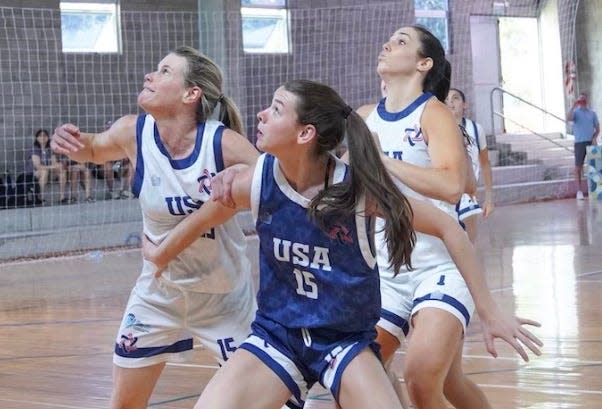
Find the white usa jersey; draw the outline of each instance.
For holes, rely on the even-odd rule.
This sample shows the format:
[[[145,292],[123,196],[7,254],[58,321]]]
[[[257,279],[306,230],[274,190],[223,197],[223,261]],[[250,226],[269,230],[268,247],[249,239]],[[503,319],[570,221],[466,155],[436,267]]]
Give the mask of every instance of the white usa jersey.
[[[431,167],[432,163],[428,151],[428,147],[421,128],[421,117],[427,102],[434,95],[426,91],[406,108],[400,112],[392,113],[385,110],[385,98],[381,100],[372,113],[367,117],[366,122],[371,131],[377,133],[383,151],[390,157],[421,167]],[[440,266],[447,263],[453,263],[443,242],[435,237],[416,232],[417,238],[411,257],[413,269],[412,276],[428,270],[432,267]],[[383,229],[384,220],[378,218],[376,226],[377,261],[381,272],[381,279],[392,277],[393,273],[388,267],[388,254]],[[455,206],[446,202],[428,197],[418,193],[401,183],[396,184],[405,195],[429,202],[444,211],[456,219]],[[397,276],[396,280],[408,279]]]
[[[480,166],[479,157],[480,151],[487,149],[486,137],[482,128],[481,125],[467,118],[462,118],[462,125],[470,138],[470,144],[467,148],[471,161],[476,180],[478,181],[480,174]]]
[[[136,130],[137,146],[137,159],[132,191],[139,199],[143,217],[143,231],[151,241],[158,244],[170,233],[175,226],[210,198],[210,178],[224,168],[221,146],[222,135],[225,128],[221,122],[211,120],[198,124],[196,140],[193,151],[187,158],[173,160],[162,142],[154,118],[150,115],[139,115]],[[246,243],[244,234],[236,219],[236,217],[216,228],[200,233],[196,240],[169,263],[162,276],[171,282],[188,290],[207,293],[226,293],[231,291],[240,283],[247,281],[250,276],[250,263],[246,257]],[[154,269],[152,265],[144,259],[143,266],[143,274],[148,273]]]

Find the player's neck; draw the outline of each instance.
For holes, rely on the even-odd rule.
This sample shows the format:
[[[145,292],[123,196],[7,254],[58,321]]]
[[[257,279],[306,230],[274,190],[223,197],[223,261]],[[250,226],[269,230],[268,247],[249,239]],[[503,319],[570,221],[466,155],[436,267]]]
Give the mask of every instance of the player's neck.
[[[173,159],[187,157],[195,146],[197,134],[197,125],[195,121],[166,120],[156,121],[157,127],[161,141]]]
[[[279,160],[280,169],[291,187],[297,192],[308,199],[312,199],[324,186],[325,174],[330,180],[330,172],[333,165],[328,166],[328,155],[321,158],[315,158],[311,160],[299,157],[295,159],[285,160]]]
[[[404,85],[392,84],[387,90],[387,97],[385,103],[386,110],[390,112],[399,112],[406,108],[416,100],[423,92],[422,88],[417,86],[412,86],[408,87]]]

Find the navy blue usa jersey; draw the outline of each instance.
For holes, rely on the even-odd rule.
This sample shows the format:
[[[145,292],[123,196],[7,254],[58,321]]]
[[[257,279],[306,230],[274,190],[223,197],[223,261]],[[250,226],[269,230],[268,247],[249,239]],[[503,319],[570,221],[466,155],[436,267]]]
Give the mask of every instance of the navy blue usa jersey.
[[[258,296],[259,313],[289,328],[326,328],[347,332],[372,330],[379,319],[380,307],[380,296],[378,271],[370,240],[371,220],[365,217],[365,197],[360,200],[355,214],[330,222],[326,233],[309,219],[307,212],[310,200],[302,196],[291,187],[281,171],[276,158],[268,154],[263,154],[257,163],[253,181],[251,206],[260,243],[260,286]],[[336,162],[333,183],[342,182],[346,176],[347,166],[334,157]]]

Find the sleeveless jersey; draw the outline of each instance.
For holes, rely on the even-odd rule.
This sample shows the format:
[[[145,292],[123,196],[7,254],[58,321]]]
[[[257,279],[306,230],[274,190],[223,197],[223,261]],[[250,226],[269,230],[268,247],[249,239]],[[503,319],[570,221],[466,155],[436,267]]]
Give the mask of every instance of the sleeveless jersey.
[[[466,147],[469,154],[476,180],[478,181],[480,174],[480,168],[479,155],[481,150],[487,150],[487,142],[482,127],[478,123],[466,118],[462,118],[462,125],[467,132],[471,143]]]
[[[370,245],[368,219],[364,218],[365,199],[361,200],[355,215],[344,217],[331,223],[326,234],[310,220],[307,213],[310,200],[302,196],[291,187],[281,171],[276,158],[264,153],[258,160],[253,180],[251,207],[260,243],[260,280],[258,296],[258,313],[288,328],[314,328],[331,329],[345,332],[372,331],[379,318],[380,308],[380,297],[378,268]],[[333,180],[335,184],[343,181],[348,171],[344,163],[336,159],[336,165]]]
[[[132,191],[139,199],[143,217],[143,231],[153,243],[160,243],[178,223],[210,199],[210,178],[224,168],[221,146],[221,141],[224,125],[217,121],[211,120],[198,124],[196,140],[193,151],[187,158],[173,160],[162,142],[154,118],[150,115],[142,115],[138,117],[136,132],[137,144],[137,159]],[[226,293],[232,291],[239,282],[246,281],[250,276],[250,263],[245,255],[246,243],[244,234],[236,219],[231,220],[209,231],[200,233],[198,239],[171,261],[163,274],[164,278],[191,291],[210,293]],[[153,269],[150,263],[144,259],[143,272]]]
[[[366,119],[366,123],[371,131],[377,133],[383,151],[390,157],[421,167],[431,167],[432,163],[428,151],[428,147],[421,128],[421,116],[429,99],[434,96],[430,92],[425,92],[401,112],[392,113],[385,110],[385,99],[382,99],[374,110]],[[421,271],[453,262],[443,242],[436,237],[416,232],[416,242],[411,257],[413,273],[417,274]],[[377,259],[382,279],[393,278],[393,272],[389,267],[387,247],[384,238],[384,220],[378,218],[376,225],[376,239]],[[437,207],[456,219],[455,205],[419,194],[402,183],[396,183],[404,195],[413,197],[428,202]],[[397,276],[394,280],[403,280],[403,277]],[[399,273],[407,272],[403,266]]]

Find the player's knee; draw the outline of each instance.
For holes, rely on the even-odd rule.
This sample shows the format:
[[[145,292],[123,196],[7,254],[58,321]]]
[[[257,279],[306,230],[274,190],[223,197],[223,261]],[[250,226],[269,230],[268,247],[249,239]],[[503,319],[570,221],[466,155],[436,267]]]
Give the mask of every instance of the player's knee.
[[[430,399],[431,396],[442,396],[443,392],[443,381],[444,377],[440,368],[436,365],[429,364],[427,360],[419,360],[414,359],[406,361],[404,375],[405,381],[409,392],[413,399],[416,403]]]

